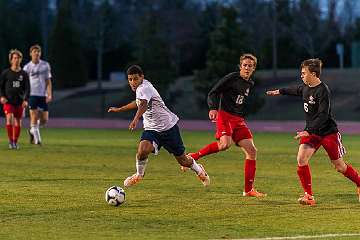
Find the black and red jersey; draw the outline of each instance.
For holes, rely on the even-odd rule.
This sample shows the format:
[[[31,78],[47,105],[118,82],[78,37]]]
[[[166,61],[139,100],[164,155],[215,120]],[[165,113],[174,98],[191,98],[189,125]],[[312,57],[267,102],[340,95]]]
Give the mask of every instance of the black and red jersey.
[[[21,70],[17,72],[13,71],[10,69],[6,69],[1,73],[0,80],[0,96],[5,97],[8,101],[9,104],[16,105],[21,105],[23,101],[28,99],[30,91],[30,87],[28,74],[25,71]]]
[[[327,85],[321,82],[320,84],[314,87],[310,87],[304,84],[292,87],[279,89],[281,95],[285,95],[302,96],[303,102],[303,106],[305,114],[306,120],[306,125],[305,130],[312,134],[323,136],[338,132],[337,125],[333,117],[331,112],[330,97],[330,91]]]
[[[234,72],[227,75],[217,82],[211,90],[208,95],[208,105],[211,110],[222,110],[227,112],[233,114],[243,117],[244,115],[244,105],[251,89],[255,83],[251,80],[246,80],[241,77],[239,72]]]

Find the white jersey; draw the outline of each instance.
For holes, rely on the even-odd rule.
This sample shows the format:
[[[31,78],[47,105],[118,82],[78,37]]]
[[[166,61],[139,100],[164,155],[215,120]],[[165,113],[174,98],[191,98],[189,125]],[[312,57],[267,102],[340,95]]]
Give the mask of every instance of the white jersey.
[[[136,102],[138,106],[141,100],[147,100],[147,109],[143,116],[143,124],[145,130],[153,130],[159,132],[168,130],[174,126],[178,122],[179,118],[167,108],[161,97],[158,92],[148,80],[144,79],[142,83],[138,87],[136,90]]]
[[[49,78],[50,80],[52,76],[50,66],[48,62],[41,60],[36,64],[31,61],[29,63],[24,66],[23,70],[27,72],[29,76],[30,84],[30,96],[46,96],[46,83]]]

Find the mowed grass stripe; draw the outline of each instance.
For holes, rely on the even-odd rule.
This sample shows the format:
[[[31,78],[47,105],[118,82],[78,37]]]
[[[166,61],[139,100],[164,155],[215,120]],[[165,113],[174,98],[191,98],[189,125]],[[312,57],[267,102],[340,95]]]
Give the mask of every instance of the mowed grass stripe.
[[[133,132],[117,130],[61,129],[42,129],[44,146],[40,147],[29,145],[27,135],[23,132],[20,142],[22,148],[18,151],[8,150],[4,131],[0,130],[0,185],[0,239],[180,239],[225,239],[294,236],[309,236],[329,234],[357,234],[360,230],[360,207],[355,192],[355,186],[334,170],[323,150],[318,151],[311,163],[315,196],[318,204],[314,207],[299,206],[296,200],[301,192],[296,173],[296,154],[298,145],[291,134],[254,133],[255,142],[259,151],[258,156],[256,185],[259,190],[266,192],[269,196],[264,199],[251,199],[242,197],[243,181],[243,153],[236,147],[201,160],[211,177],[211,186],[205,189],[192,172],[181,173],[175,159],[162,149],[160,156],[151,156],[145,179],[138,185],[126,190],[126,203],[117,208],[106,205],[103,192],[111,185],[122,185],[123,179],[135,171],[135,157],[140,131]],[[194,151],[213,140],[213,132],[182,132],[187,151]],[[350,160],[353,166],[360,169],[359,136],[342,136],[348,153],[345,158]]]

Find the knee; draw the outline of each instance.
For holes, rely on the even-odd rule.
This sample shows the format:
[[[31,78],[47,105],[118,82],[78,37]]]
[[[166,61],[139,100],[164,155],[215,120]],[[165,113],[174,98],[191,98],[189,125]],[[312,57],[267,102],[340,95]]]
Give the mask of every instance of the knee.
[[[218,145],[219,143],[218,147],[219,145],[219,151],[223,151],[229,149],[231,145],[231,142],[219,142]]]
[[[137,159],[139,160],[143,160],[147,159],[147,158],[150,153],[152,151],[146,148],[139,148],[137,154]]]
[[[257,152],[257,148],[255,146],[251,146],[253,147],[248,148],[246,152],[247,152],[248,158],[252,159],[256,159]]]
[[[347,168],[346,164],[345,163],[343,164],[335,164],[334,167],[337,171],[341,173],[345,173]]]
[[[48,119],[40,119],[40,125],[43,126],[48,122]]]
[[[299,166],[303,166],[308,165],[308,161],[307,158],[306,158],[303,156],[299,156],[298,155],[297,160]]]

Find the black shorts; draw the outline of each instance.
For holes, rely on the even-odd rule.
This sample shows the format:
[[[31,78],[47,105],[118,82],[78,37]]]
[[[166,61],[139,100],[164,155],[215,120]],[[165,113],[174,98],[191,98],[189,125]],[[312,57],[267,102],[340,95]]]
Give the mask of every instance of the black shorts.
[[[29,106],[30,110],[36,110],[38,109],[42,111],[48,111],[48,104],[46,102],[46,97],[40,96],[30,96],[29,99]]]
[[[157,153],[160,149],[162,146],[170,153],[176,156],[180,156],[185,153],[185,149],[180,133],[179,128],[176,124],[175,126],[168,130],[167,131],[159,132],[152,130],[146,130],[142,133],[141,140],[146,140],[150,141],[154,145],[155,149],[154,153],[157,154]]]

